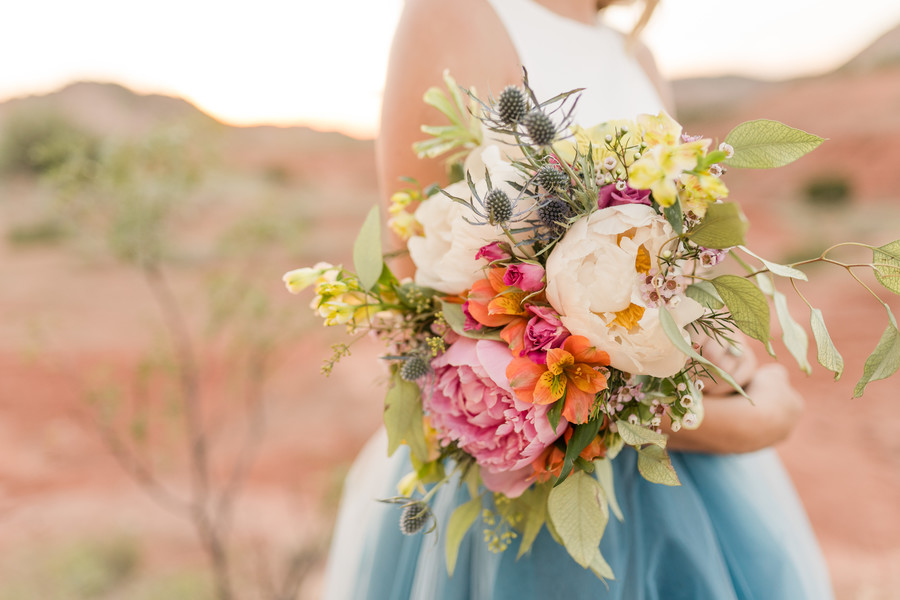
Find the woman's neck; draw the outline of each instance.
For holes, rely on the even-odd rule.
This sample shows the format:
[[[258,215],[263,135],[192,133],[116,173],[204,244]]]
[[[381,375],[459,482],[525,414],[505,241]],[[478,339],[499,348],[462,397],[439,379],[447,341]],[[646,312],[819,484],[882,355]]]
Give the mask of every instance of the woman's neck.
[[[598,4],[597,0],[533,0],[537,3],[543,6],[551,11],[569,19],[591,25],[596,23],[598,8]]]

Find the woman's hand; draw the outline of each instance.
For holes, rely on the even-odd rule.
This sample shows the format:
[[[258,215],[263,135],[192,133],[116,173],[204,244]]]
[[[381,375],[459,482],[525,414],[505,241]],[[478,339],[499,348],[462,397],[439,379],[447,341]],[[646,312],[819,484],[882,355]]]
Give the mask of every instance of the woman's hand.
[[[736,393],[725,395],[705,393],[703,399],[704,417],[700,426],[694,430],[681,429],[677,432],[671,432],[668,447],[675,450],[716,453],[741,453],[759,450],[777,443],[787,438],[799,420],[803,406],[803,399],[791,385],[785,368],[778,364],[765,364],[757,369],[745,390],[752,399],[753,403]]]

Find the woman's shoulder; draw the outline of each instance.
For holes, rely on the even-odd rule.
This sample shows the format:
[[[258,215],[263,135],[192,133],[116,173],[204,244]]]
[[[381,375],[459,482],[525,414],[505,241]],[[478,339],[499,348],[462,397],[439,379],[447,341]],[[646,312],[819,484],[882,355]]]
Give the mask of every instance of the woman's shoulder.
[[[487,0],[407,0],[395,36],[392,69],[399,63],[416,71],[425,70],[438,83],[443,70],[448,69],[463,86],[509,83],[516,81],[519,75],[518,58],[514,47],[501,21]]]

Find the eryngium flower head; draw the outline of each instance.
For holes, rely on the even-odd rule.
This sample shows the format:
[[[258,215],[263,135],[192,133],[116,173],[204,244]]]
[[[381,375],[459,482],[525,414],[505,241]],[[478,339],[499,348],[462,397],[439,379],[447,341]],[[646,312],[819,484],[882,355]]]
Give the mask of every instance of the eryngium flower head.
[[[426,375],[430,371],[430,367],[427,361],[422,356],[412,356],[405,361],[402,366],[400,372],[401,378],[407,381],[415,381]]]
[[[552,165],[544,165],[535,173],[535,178],[540,185],[546,190],[552,192],[565,187],[569,182],[569,177],[562,171]]]
[[[538,216],[542,225],[557,233],[561,232],[565,227],[569,219],[572,215],[572,211],[569,205],[561,199],[555,198],[551,198],[539,206],[538,211]]]
[[[502,122],[512,125],[516,123],[524,117],[527,112],[527,104],[525,96],[521,90],[515,86],[507,86],[500,94],[497,104],[497,113]]]
[[[523,118],[522,122],[527,133],[533,144],[540,146],[548,145],[553,142],[556,135],[556,129],[551,119],[545,114],[539,110],[532,110]]]
[[[430,510],[427,504],[421,501],[416,501],[404,506],[401,516],[399,525],[401,532],[405,535],[413,535],[422,530],[431,516]]]
[[[494,188],[487,193],[484,200],[484,206],[488,215],[489,221],[492,225],[496,225],[505,223],[511,219],[513,215],[512,203],[506,192],[498,188]]]

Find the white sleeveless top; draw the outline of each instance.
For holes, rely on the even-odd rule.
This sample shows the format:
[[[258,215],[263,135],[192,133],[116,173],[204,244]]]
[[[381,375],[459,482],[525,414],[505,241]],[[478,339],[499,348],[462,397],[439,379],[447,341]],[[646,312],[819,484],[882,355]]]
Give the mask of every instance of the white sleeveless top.
[[[625,51],[625,40],[622,34],[599,22],[592,26],[559,15],[532,0],[488,0],[503,24],[518,54],[520,62],[528,71],[529,83],[539,100],[547,100],[558,94],[577,88],[584,88],[576,109],[576,123],[586,127],[608,120],[620,118],[630,119],[641,113],[656,114],[664,108],[657,91],[633,55]]]

